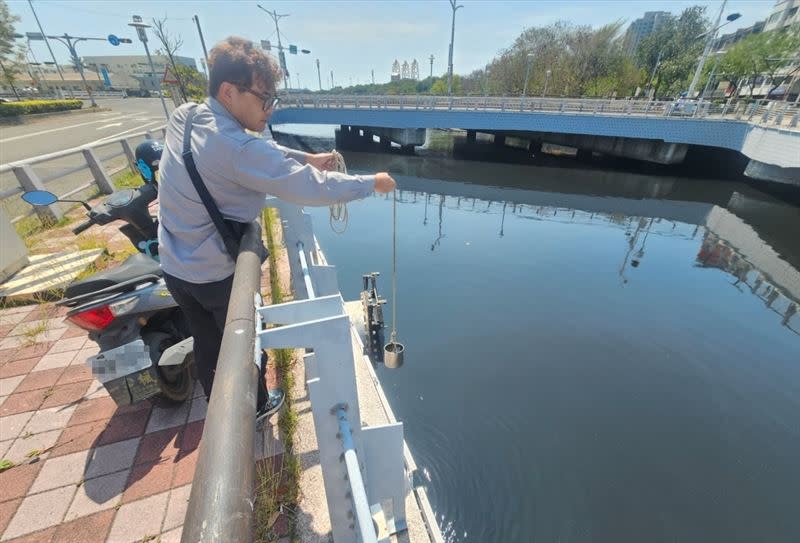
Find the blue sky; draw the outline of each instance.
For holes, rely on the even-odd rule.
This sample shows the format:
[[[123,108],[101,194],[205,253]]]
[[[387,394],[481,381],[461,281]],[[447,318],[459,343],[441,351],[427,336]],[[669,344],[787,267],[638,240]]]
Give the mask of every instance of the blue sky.
[[[134,13],[146,19],[168,17],[168,29],[182,36],[184,43],[181,54],[201,59],[202,50],[192,16],[199,16],[208,47],[232,33],[255,40],[266,39],[276,42],[274,23],[256,4],[291,15],[281,21],[281,33],[285,41],[312,50],[312,55],[287,56],[293,84],[298,72],[301,85],[316,89],[317,81],[315,59],[320,59],[324,87],[328,86],[332,69],[337,85],[368,81],[373,68],[376,82],[388,81],[392,61],[418,59],[422,76],[429,74],[429,55],[434,54],[434,74],[446,73],[451,11],[447,0],[294,1],[196,0],[191,2],[175,0],[149,1],[35,0],[34,4],[46,33],[101,37],[114,34],[135,39],[133,44],[114,47],[104,42],[84,42],[78,45],[79,55],[143,54],[143,48],[127,24]],[[628,23],[648,11],[670,11],[674,13],[694,4],[706,6],[715,17],[722,0],[585,0],[581,1],[517,0],[506,1],[460,0],[465,7],[457,11],[454,63],[456,73],[465,73],[482,66],[500,50],[510,45],[525,27],[549,24],[561,19],[597,27],[618,20]],[[726,27],[732,30],[766,18],[774,4],[774,0],[729,0],[725,13],[740,12],[743,17]],[[22,19],[15,27],[19,33],[39,31],[26,0],[9,0],[9,8]],[[50,59],[43,42],[32,42],[38,60]],[[54,41],[53,47],[59,62],[67,60],[66,47]]]

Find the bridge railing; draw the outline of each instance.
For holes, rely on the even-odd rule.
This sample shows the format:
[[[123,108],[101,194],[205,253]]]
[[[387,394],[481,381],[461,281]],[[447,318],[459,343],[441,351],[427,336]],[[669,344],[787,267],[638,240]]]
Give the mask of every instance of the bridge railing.
[[[32,208],[18,197],[24,192],[34,190],[48,190],[61,198],[68,199],[96,185],[101,193],[109,194],[114,191],[112,176],[126,169],[137,172],[134,154],[136,145],[145,139],[165,136],[165,125],[155,129],[132,134],[86,146],[77,147],[0,165],[0,204],[7,210],[13,224],[35,213],[43,220],[56,221],[62,217],[62,211],[59,204]]]
[[[797,127],[800,116],[800,106],[789,102],[759,101],[751,104],[727,102],[722,104],[709,102],[685,101],[625,100],[525,97],[472,96],[386,95],[336,95],[314,94],[289,94],[283,96],[279,107],[330,109],[334,108],[371,109],[457,110],[470,111],[535,113],[539,112],[596,115],[627,116],[663,116],[685,119],[733,119],[768,125],[793,128]]]

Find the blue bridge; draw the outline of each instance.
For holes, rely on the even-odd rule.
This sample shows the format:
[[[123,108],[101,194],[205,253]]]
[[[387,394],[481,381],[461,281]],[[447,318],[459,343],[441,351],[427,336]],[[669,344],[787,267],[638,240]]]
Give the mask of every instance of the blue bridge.
[[[360,135],[379,138],[386,146],[391,142],[409,147],[425,143],[425,129],[465,129],[469,140],[474,140],[476,132],[492,133],[497,143],[502,143],[508,135],[530,140],[533,151],[544,142],[574,147],[580,150],[667,164],[681,163],[689,146],[715,147],[740,153],[749,159],[745,174],[760,179],[800,185],[800,107],[796,104],[780,102],[729,105],[725,104],[623,100],[556,99],[505,97],[374,96],[292,94],[284,96],[271,120],[272,124],[296,123],[341,125],[349,132],[355,129]]]

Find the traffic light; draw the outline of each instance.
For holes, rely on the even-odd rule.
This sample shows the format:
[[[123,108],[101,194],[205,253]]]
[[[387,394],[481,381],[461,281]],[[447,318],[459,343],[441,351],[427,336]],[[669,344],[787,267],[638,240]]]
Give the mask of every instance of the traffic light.
[[[132,40],[128,38],[119,38],[119,42],[122,43],[132,43]]]
[[[298,50],[297,46],[295,45],[289,45],[289,53],[292,54],[297,54]]]
[[[271,44],[269,40],[261,40],[261,46],[263,50],[270,51],[271,49]]]

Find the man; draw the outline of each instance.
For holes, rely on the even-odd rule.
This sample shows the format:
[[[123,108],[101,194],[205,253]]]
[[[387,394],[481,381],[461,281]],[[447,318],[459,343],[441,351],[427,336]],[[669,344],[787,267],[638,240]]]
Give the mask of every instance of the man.
[[[210,397],[232,283],[235,264],[190,177],[183,158],[184,134],[187,117],[194,110],[189,143],[198,174],[224,219],[249,223],[259,216],[266,196],[270,195],[302,205],[326,205],[363,198],[374,192],[385,193],[395,190],[395,181],[385,172],[369,175],[348,175],[330,171],[334,164],[332,153],[310,154],[286,148],[269,139],[254,137],[244,130],[262,133],[278,100],[276,90],[282,74],[276,62],[246,39],[229,37],[212,49],[209,59],[209,99],[201,105],[186,104],[174,110],[168,125],[160,166],[159,255],[167,286],[186,316],[194,339],[195,362],[206,397]],[[262,376],[260,380],[257,419],[261,420],[278,406],[267,395]]]

